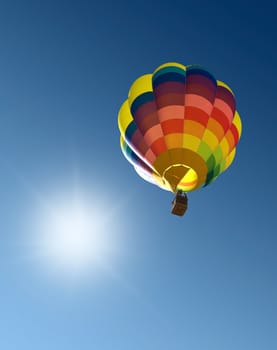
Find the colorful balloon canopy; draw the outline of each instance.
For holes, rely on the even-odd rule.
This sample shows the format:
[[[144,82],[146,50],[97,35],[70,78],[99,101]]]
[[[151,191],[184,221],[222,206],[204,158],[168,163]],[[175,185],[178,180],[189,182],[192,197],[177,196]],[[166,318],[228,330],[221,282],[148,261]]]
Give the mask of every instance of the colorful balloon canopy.
[[[233,92],[226,84],[216,79],[204,68],[194,65],[185,66],[178,63],[167,63],[158,67],[153,74],[146,74],[137,79],[130,88],[128,98],[121,106],[118,117],[118,123],[121,135],[120,140],[122,152],[142,178],[164,189],[174,192],[179,190],[187,192],[192,191],[209,184],[230,166],[235,156],[236,149],[241,133],[241,121],[236,108],[236,104]]]

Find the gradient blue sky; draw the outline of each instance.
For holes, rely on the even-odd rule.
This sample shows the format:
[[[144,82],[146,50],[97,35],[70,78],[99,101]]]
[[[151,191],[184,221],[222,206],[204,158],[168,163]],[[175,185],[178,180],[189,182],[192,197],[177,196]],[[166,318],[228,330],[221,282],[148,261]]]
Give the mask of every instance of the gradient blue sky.
[[[272,1],[254,2],[200,1],[150,1],[30,1],[10,0],[0,2],[0,213],[0,348],[7,350],[91,349],[104,350],[273,350],[277,349],[276,214],[276,59],[276,20]],[[127,95],[130,84],[140,75],[151,72],[159,65],[168,61],[178,61],[185,64],[199,64],[206,67],[219,79],[227,82],[234,89],[243,124],[243,133],[234,165],[212,185],[189,196],[189,210],[183,219],[170,215],[169,210],[172,194],[160,190],[141,180],[120,153],[117,125],[117,111]],[[41,199],[50,193],[70,195],[77,182],[96,207],[103,201],[107,211],[117,213],[109,222],[108,231],[118,230],[122,245],[120,255],[110,272],[90,271],[85,282],[73,286],[56,282],[31,258],[32,252],[25,242]]]

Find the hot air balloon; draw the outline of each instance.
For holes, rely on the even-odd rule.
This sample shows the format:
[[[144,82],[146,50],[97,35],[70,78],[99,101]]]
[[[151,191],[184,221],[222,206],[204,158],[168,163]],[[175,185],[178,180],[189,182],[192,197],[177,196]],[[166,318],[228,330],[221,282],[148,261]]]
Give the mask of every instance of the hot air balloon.
[[[147,74],[140,77],[133,83],[129,91],[128,97],[119,110],[118,121],[121,149],[124,155],[133,166],[136,172],[145,180],[165,190],[169,190],[176,194],[172,204],[172,213],[182,217],[187,208],[187,199],[186,192],[194,191],[211,183],[230,166],[234,159],[236,151],[236,146],[240,138],[242,127],[240,117],[236,109],[235,97],[230,87],[221,81],[214,78],[212,74],[202,67],[197,65],[187,65],[171,62],[160,66],[151,74]]]

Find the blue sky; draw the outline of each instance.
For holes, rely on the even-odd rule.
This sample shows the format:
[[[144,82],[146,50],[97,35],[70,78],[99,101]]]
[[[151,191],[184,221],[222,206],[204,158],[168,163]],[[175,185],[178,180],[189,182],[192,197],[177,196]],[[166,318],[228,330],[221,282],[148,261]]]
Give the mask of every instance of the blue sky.
[[[272,3],[265,1],[256,6],[251,2],[188,2],[184,1],[152,2],[135,1],[131,2],[55,1],[10,1],[0,3],[0,212],[0,348],[5,350],[22,349],[55,349],[187,350],[273,350],[277,347],[276,216],[276,145],[276,26]],[[189,195],[189,210],[183,219],[170,215],[169,211],[172,194],[159,190],[139,178],[120,152],[117,113],[128,92],[131,83],[140,75],[151,72],[159,65],[168,61],[203,65],[219,79],[228,83],[234,90],[243,125],[243,132],[236,158],[230,169],[209,187]],[[27,244],[32,223],[38,220],[37,215],[42,201],[53,196],[69,197],[77,184],[97,209],[104,208],[99,219],[106,222],[106,229],[118,238],[120,247],[118,257],[108,270],[88,271],[85,281],[78,284],[57,283],[33,257],[33,251]]]

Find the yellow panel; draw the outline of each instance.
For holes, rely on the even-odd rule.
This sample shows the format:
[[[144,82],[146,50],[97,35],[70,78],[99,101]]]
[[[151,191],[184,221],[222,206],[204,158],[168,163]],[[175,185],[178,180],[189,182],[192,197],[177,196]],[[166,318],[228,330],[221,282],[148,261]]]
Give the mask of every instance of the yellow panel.
[[[125,141],[123,137],[121,135],[120,137],[120,145],[122,150],[123,150],[123,146]]]
[[[203,141],[213,150],[215,149],[218,144],[218,140],[217,138],[210,130],[206,129],[202,138]]]
[[[128,100],[126,100],[122,105],[119,111],[118,116],[118,126],[121,134],[124,135],[128,126],[133,120],[133,118],[130,111]]]
[[[184,134],[183,137],[183,147],[186,149],[188,149],[196,152],[199,146],[201,141],[198,137],[190,135],[191,134]]]
[[[152,74],[147,74],[140,77],[136,80],[135,80],[130,89],[129,91],[128,98],[130,107],[131,106],[133,102],[137,97],[146,92],[150,92],[153,91],[152,82]]]
[[[227,156],[225,165],[225,169],[223,170],[225,170],[230,166],[234,159],[236,151],[236,148],[234,148],[231,153]]]
[[[169,134],[164,137],[166,144],[167,148],[170,149],[177,148],[181,148],[182,146],[183,138],[183,134],[181,133],[175,133],[173,134]]]
[[[164,171],[163,176],[163,177],[170,186],[174,191],[176,190],[181,180],[183,179],[190,169],[190,168],[182,164],[173,164]]]
[[[229,144],[225,137],[224,137],[220,143],[220,145],[222,152],[222,157],[224,160],[227,156],[229,152]]]
[[[224,87],[228,90],[234,95],[234,94],[231,88],[225,83],[219,80],[217,80],[217,85],[220,86]]]
[[[242,130],[242,125],[240,117],[238,112],[236,110],[234,117],[233,122],[232,122],[236,127],[238,131],[239,135],[239,139],[240,138]]]
[[[183,69],[185,72],[186,70],[186,66],[183,65],[179,63],[173,62],[170,62],[163,64],[158,67],[154,72],[153,75],[158,71],[164,68],[168,67],[173,66]]]
[[[182,190],[183,191],[188,192],[193,190],[197,184],[198,177],[196,172],[192,169],[190,168],[183,178],[182,178],[177,187],[178,190]]]

